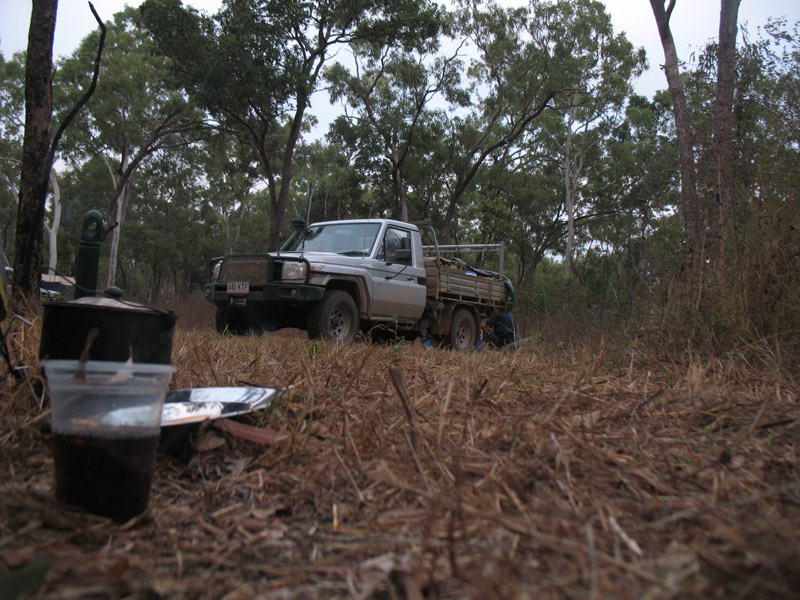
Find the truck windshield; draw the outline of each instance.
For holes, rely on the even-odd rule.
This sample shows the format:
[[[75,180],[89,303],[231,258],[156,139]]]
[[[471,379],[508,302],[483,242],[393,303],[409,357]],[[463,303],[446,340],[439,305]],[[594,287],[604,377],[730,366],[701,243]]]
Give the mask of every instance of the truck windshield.
[[[367,256],[371,251],[380,228],[380,223],[334,223],[326,225],[313,225],[306,230],[304,243],[300,240],[292,250],[297,251],[302,249],[307,252],[328,252],[342,255],[359,256]]]

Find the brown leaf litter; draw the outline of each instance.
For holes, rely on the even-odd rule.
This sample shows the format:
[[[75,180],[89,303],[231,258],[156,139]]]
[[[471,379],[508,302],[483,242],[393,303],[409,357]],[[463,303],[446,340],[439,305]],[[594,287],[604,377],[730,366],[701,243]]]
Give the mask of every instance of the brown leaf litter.
[[[281,398],[261,414],[204,424],[187,436],[181,451],[159,456],[148,513],[123,524],[63,509],[54,500],[47,399],[35,374],[19,388],[7,377],[0,388],[0,583],[46,556],[53,563],[30,580],[29,598],[413,598],[796,598],[800,593],[800,408],[797,384],[777,376],[725,365],[682,365],[652,360],[640,366],[605,349],[457,353],[418,345],[331,345],[295,337],[236,337],[179,329],[175,335],[173,388],[261,384],[281,389]],[[38,340],[28,332],[28,340],[14,339],[14,352],[33,366]]]

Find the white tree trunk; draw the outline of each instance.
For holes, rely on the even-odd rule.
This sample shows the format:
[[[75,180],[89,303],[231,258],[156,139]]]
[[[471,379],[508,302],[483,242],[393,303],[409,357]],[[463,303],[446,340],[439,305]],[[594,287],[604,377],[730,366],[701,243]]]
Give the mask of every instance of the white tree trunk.
[[[48,273],[55,274],[57,267],[57,240],[60,224],[62,209],[59,186],[57,180],[57,174],[55,168],[52,168],[50,174],[50,180],[53,196],[53,216],[51,226],[44,225],[48,233],[49,243],[49,252]]]
[[[106,281],[104,287],[109,287],[113,285],[115,281],[120,234],[123,222],[132,183],[131,179],[129,178],[118,197],[114,209],[116,226],[112,229],[112,235]],[[127,169],[130,157],[126,154],[123,158],[122,167],[121,171],[123,172]]]
[[[233,249],[238,247],[241,231],[242,224],[245,218],[248,206],[248,200],[251,188],[249,188],[242,194],[242,198],[240,204],[238,219],[235,225],[235,230],[230,245],[231,249],[231,253],[233,253]]]

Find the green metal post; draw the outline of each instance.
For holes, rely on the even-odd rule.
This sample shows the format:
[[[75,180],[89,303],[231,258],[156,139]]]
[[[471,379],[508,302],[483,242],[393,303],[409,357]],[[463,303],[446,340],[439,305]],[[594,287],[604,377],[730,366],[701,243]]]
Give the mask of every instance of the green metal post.
[[[102,240],[103,226],[103,219],[98,210],[91,210],[85,215],[79,247],[76,269],[76,285],[75,298],[87,296],[94,296],[97,284],[100,248]]]

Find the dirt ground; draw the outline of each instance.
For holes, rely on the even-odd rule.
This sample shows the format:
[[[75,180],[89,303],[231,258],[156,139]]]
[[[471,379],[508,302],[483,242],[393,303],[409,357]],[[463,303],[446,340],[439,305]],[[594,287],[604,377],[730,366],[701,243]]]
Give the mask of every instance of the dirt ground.
[[[594,347],[542,349],[532,342],[516,352],[485,351],[460,354],[408,343],[331,345],[282,334],[225,338],[207,330],[176,330],[172,388],[256,384],[280,389],[280,398],[261,414],[207,423],[179,438],[158,459],[148,512],[124,524],[68,510],[56,503],[47,398],[36,375],[37,324],[11,339],[14,355],[32,367],[30,379],[17,387],[9,376],[0,385],[0,598],[375,598],[573,598],[577,599],[800,598],[800,389],[786,374],[720,362],[665,361],[639,351]]]

